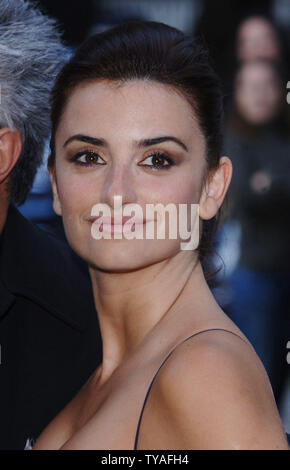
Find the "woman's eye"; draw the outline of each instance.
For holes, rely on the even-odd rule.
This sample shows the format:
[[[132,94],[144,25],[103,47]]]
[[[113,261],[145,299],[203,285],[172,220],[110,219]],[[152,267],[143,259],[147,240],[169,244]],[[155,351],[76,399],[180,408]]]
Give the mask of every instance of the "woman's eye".
[[[97,160],[101,158],[96,152],[92,151],[83,151],[79,152],[70,159],[70,160],[75,162],[77,164],[84,166],[99,165],[103,165],[105,164],[103,160],[102,161],[102,162]]]
[[[173,164],[174,166],[174,161],[168,156],[165,154],[161,152],[154,152],[154,153],[147,157],[142,161],[147,161],[151,159],[151,164],[143,164],[139,166],[144,166],[149,167],[155,170],[165,169],[169,169]],[[165,162],[166,164],[163,163]]]

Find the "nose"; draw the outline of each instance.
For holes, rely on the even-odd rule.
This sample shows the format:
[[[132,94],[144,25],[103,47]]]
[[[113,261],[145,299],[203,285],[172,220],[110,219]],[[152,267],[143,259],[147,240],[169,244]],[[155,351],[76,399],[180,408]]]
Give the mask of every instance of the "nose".
[[[114,197],[115,199],[115,204],[120,200],[120,196],[123,205],[132,203],[136,203],[138,199],[136,191],[135,192],[136,183],[128,165],[126,164],[118,163],[110,167],[106,173],[101,192],[100,199],[101,203],[109,205],[112,210],[114,207]]]

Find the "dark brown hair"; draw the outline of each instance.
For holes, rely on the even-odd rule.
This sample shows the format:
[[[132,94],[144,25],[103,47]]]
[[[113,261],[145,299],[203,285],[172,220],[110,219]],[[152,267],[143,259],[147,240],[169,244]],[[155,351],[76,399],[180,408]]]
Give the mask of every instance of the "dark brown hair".
[[[198,119],[200,127],[206,140],[206,158],[208,171],[217,167],[221,156],[222,140],[223,107],[220,82],[211,65],[207,50],[197,41],[178,30],[163,23],[150,21],[134,21],[121,24],[89,38],[82,44],[68,63],[64,66],[57,79],[52,92],[51,101],[52,108],[51,117],[52,122],[51,153],[48,164],[53,167],[55,156],[55,134],[67,101],[73,90],[80,84],[86,81],[109,80],[122,83],[135,79],[143,79],[150,80],[171,86],[182,93],[191,105]],[[202,262],[211,251],[213,236],[217,223],[217,216],[212,219],[204,222],[199,248],[199,258]]]

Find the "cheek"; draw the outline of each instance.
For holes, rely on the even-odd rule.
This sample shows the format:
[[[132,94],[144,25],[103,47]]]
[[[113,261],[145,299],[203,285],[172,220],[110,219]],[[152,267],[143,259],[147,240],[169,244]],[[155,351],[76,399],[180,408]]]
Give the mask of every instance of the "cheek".
[[[75,216],[78,216],[80,212],[87,211],[98,201],[98,187],[95,181],[85,175],[74,174],[71,172],[65,172],[60,172],[57,179],[58,185],[58,193],[63,212],[64,219],[69,214],[74,213]]]
[[[166,237],[168,239],[170,219],[177,228],[177,239],[169,240],[158,246],[158,250],[167,249],[171,245],[173,250],[179,249],[181,235],[186,229],[189,233],[196,229],[196,225],[198,216],[198,204],[200,199],[202,184],[202,176],[203,174],[201,169],[194,171],[192,168],[181,175],[177,175],[177,172],[169,178],[161,178],[156,185],[152,184],[147,189],[148,194],[150,194],[150,202],[148,196],[144,201],[156,204],[160,203],[164,206],[174,204],[175,208],[172,212],[170,207],[171,217],[166,211],[165,220],[163,214],[161,217],[161,225],[165,224]],[[190,170],[192,178],[188,177]]]
[[[143,192],[142,199],[146,202],[151,202],[167,204],[168,203],[174,203],[178,204],[183,203],[185,204],[198,203],[200,196],[202,184],[202,169],[197,170],[187,166],[186,169],[181,172],[175,172],[169,175],[165,174],[164,177],[157,178],[146,185],[144,183],[142,194]],[[168,170],[164,170],[165,173]]]

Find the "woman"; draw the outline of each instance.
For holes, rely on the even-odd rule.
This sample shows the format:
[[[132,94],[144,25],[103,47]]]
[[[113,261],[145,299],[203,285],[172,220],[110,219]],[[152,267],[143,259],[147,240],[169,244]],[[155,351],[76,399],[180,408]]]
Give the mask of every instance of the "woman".
[[[49,165],[54,195],[54,210],[62,217],[67,238],[74,250],[88,262],[103,343],[103,362],[75,397],[47,427],[36,441],[33,449],[288,449],[287,442],[265,370],[248,340],[217,305],[208,287],[201,264],[219,210],[231,179],[231,161],[220,154],[222,106],[218,81],[210,66],[205,52],[179,31],[162,23],[150,22],[132,22],[91,37],[80,48],[62,71],[53,90],[51,155]],[[130,204],[138,205],[145,215],[147,204],[198,206],[200,229],[202,233],[199,247],[193,250],[181,248],[181,236],[169,237],[167,224],[165,238],[125,238],[125,231],[120,239],[104,237],[125,229],[125,216],[120,226],[116,224],[119,209],[130,208]],[[111,209],[113,226],[99,225],[94,206],[100,203]],[[131,226],[131,232],[139,232],[157,220],[146,216]],[[95,228],[104,235],[97,240]]]

